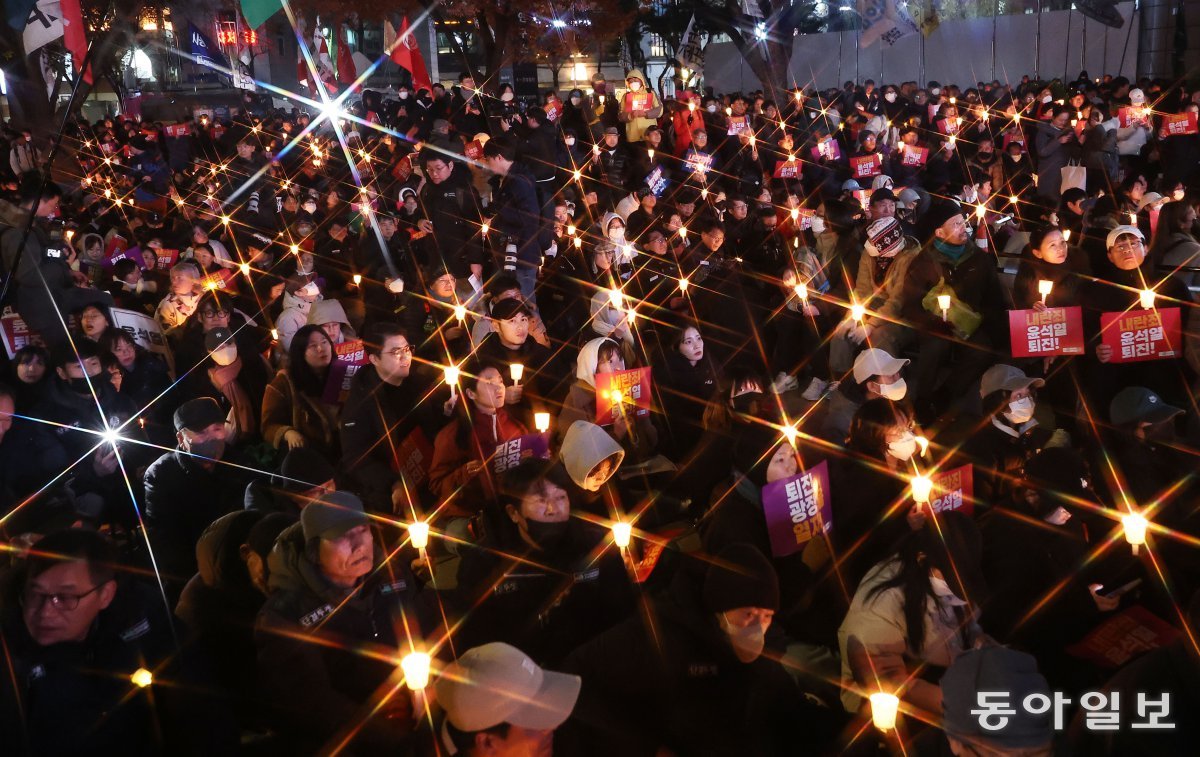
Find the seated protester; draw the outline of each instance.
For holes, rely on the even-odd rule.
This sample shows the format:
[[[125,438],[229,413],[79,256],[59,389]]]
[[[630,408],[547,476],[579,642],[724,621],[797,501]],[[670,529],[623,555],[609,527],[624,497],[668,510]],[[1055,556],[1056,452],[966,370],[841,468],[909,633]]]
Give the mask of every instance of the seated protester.
[[[505,273],[500,273],[489,279],[484,290],[485,311],[471,328],[471,343],[478,347],[495,329],[495,324],[487,316],[504,300],[515,299],[523,303],[529,312],[528,305],[525,301],[515,277]],[[528,335],[539,345],[548,348],[552,345],[545,324],[539,313],[526,312],[529,322]]]
[[[202,293],[200,272],[198,266],[190,261],[182,261],[173,266],[170,273],[170,289],[159,303],[155,312],[155,318],[164,332],[181,325],[190,317],[195,310]]]
[[[37,422],[15,428],[11,441],[21,449],[32,466],[53,476],[66,471],[75,496],[90,495],[87,516],[129,526],[134,520],[128,485],[120,463],[130,472],[146,464],[146,448],[137,443],[144,436],[134,420],[138,410],[128,398],[120,396],[103,371],[100,348],[89,340],[79,339],[74,345],[64,342],[55,349],[52,362],[55,370],[44,395],[28,412]],[[118,428],[124,440],[119,450],[111,444],[98,444],[97,434]],[[37,485],[49,483],[48,478]]]
[[[280,450],[309,446],[326,460],[338,460],[340,456],[338,425],[339,405],[326,401],[334,344],[324,328],[318,325],[307,325],[298,330],[292,341],[287,367],[279,371],[265,390],[261,407],[262,435],[265,441]]]
[[[506,644],[494,642],[467,650],[448,666],[435,683],[435,697],[445,712],[445,718],[438,730],[438,737],[449,753],[469,757],[487,757],[491,755],[551,755],[556,732],[571,715],[580,691],[580,681],[578,677],[541,669],[523,652]]]
[[[874,347],[894,355],[913,337],[913,328],[903,320],[905,311],[911,310],[913,293],[906,289],[906,278],[910,268],[921,253],[921,249],[914,240],[906,236],[901,223],[892,217],[872,221],[867,230],[866,254],[861,256],[850,300],[864,306],[868,315],[860,323],[853,320],[848,313],[838,325],[830,340],[830,360],[834,371],[839,374],[846,371],[856,351],[862,346]]]
[[[132,259],[122,258],[113,265],[112,279],[102,288],[112,296],[116,307],[132,310],[153,316],[159,300],[158,293],[158,282],[144,275],[139,264]]]
[[[911,362],[907,359],[897,359],[883,349],[870,348],[861,352],[855,359],[850,377],[843,379],[829,396],[822,422],[820,435],[829,441],[839,444],[848,438],[854,416],[864,403],[881,397],[898,403],[908,395],[907,383],[902,374],[904,368]]]
[[[637,303],[626,301],[621,288],[622,282],[618,279],[613,282],[613,287],[596,289],[590,296],[589,309],[591,333],[603,337],[608,337],[613,341],[621,343],[624,351],[632,350],[635,341],[631,324],[636,317],[627,308],[634,308]],[[604,258],[609,253],[598,253],[597,258]]]
[[[705,409],[720,381],[721,370],[707,354],[699,322],[687,321],[671,332],[671,340],[661,362],[653,368],[652,374],[657,396],[662,408],[663,419],[667,426],[671,459],[683,459],[702,435]]]
[[[892,687],[906,704],[937,717],[942,709],[941,693],[933,681],[962,654],[984,638],[978,623],[977,599],[984,593],[980,564],[982,545],[979,531],[968,515],[951,510],[905,537],[893,555],[872,568],[860,584],[838,633],[842,664],[842,704],[848,712],[869,712],[868,701],[857,692],[882,686]]]
[[[233,753],[237,748],[237,731],[226,711],[212,706],[193,694],[203,682],[192,667],[190,651],[177,648],[156,594],[115,571],[122,561],[115,546],[103,536],[93,531],[69,529],[46,536],[17,573],[0,619],[5,645],[4,661],[0,665],[0,726],[9,737],[6,754],[111,754],[132,755]],[[142,682],[169,681],[169,685],[133,685],[130,680],[135,673]]]
[[[1061,651],[1085,635],[1121,604],[1119,598],[1107,598],[1095,585],[1109,585],[1109,590],[1118,588],[1126,580],[1089,556],[1113,524],[1090,511],[1098,504],[1088,487],[1089,469],[1077,451],[1063,448],[1050,448],[1035,454],[1018,474],[1009,499],[997,503],[982,522],[984,541],[983,568],[990,592],[985,608],[989,622],[989,632],[1002,642],[1020,647],[1037,656],[1057,686],[1078,680],[1071,669],[1080,663],[1071,663]]]
[[[521,299],[509,298],[492,304],[491,312],[485,319],[494,331],[476,347],[476,357],[496,365],[505,384],[505,404],[507,411],[526,426],[532,426],[534,411],[549,411],[547,398],[553,394],[561,381],[553,353],[532,338],[531,329],[535,318]],[[512,365],[522,365],[519,384],[513,377]]]
[[[1184,283],[1173,274],[1161,279],[1147,265],[1144,235],[1134,226],[1119,226],[1108,233],[1106,240],[1108,252],[1105,264],[1095,270],[1096,277],[1083,293],[1085,327],[1090,339],[1083,394],[1093,408],[1104,408],[1122,388],[1140,385],[1157,392],[1168,402],[1186,407],[1191,395],[1188,388],[1195,372],[1190,366],[1195,359],[1196,349],[1193,343],[1197,330],[1192,296]],[[1102,313],[1141,310],[1140,293],[1146,289],[1153,289],[1158,308],[1181,307],[1181,324],[1184,343],[1173,358],[1123,363],[1114,362],[1113,349],[1101,342],[1100,321]]]
[[[245,468],[236,464],[226,439],[226,413],[215,400],[206,397],[188,400],[175,411],[174,419],[178,448],[164,454],[147,469],[144,480],[146,528],[158,571],[168,585],[180,586],[196,573],[195,547],[202,533],[214,520],[241,507],[246,486],[251,475]]]
[[[1148,255],[1160,276],[1175,272],[1190,286],[1200,283],[1200,244],[1193,230],[1197,214],[1194,204],[1185,200],[1166,204],[1159,215],[1158,224],[1149,247]]]
[[[473,289],[465,281],[460,282],[443,264],[439,263],[425,270],[424,287],[413,287],[410,291],[410,306],[404,311],[403,322],[407,329],[417,340],[414,344],[418,359],[438,365],[456,364],[469,355],[471,346],[467,319],[457,319],[456,307],[466,305],[473,295]]]
[[[281,346],[286,350],[290,348],[292,338],[301,327],[307,324],[309,315],[315,303],[323,298],[316,281],[306,280],[295,274],[287,280],[283,297],[283,308],[275,322]]]
[[[625,452],[602,427],[586,421],[576,421],[564,434],[558,456],[573,485],[569,491],[573,504],[577,509],[598,517],[614,518],[622,511],[620,494],[618,490],[619,480],[607,485],[617,471],[625,457]]]
[[[253,352],[244,361],[235,337],[228,328],[217,327],[205,332],[205,346],[209,354],[209,360],[199,366],[193,373],[192,390],[193,396],[214,398],[229,415],[229,444],[248,443],[259,439],[261,430],[259,424],[266,388],[265,378],[269,369],[264,358]]]
[[[194,245],[191,249],[191,259],[198,267],[203,280],[207,281],[220,272],[224,266],[218,264],[218,260],[213,249],[208,243]]]
[[[997,364],[987,370],[981,380],[980,390],[983,412],[979,423],[972,427],[962,446],[962,453],[974,466],[974,490],[979,506],[988,507],[1010,498],[1013,482],[1027,460],[1047,445],[1066,446],[1070,440],[1064,433],[1045,428],[1034,418],[1037,405],[1037,389],[1045,385],[1043,380],[1029,377],[1011,365]]]
[[[907,340],[916,339],[919,354],[911,374],[919,417],[938,412],[946,402],[964,396],[992,359],[991,351],[1009,343],[1007,311],[1010,307],[1009,295],[1000,282],[993,256],[980,250],[972,242],[962,208],[953,202],[942,202],[932,206],[922,221],[929,233],[930,242],[911,263],[902,285],[900,319],[910,325],[909,337],[894,345],[893,355]],[[955,365],[943,387],[939,388],[937,378],[954,353],[958,353]],[[943,321],[938,296],[951,297],[947,320]]]
[[[481,360],[464,364],[460,378],[461,398],[456,400],[458,408],[453,419],[437,435],[429,468],[429,487],[441,503],[441,512],[450,517],[471,517],[488,504],[496,501],[497,492],[494,477],[495,460],[497,447],[509,441],[528,434],[530,430],[506,411],[504,381],[500,366]]]
[[[611,339],[599,338],[588,342],[581,348],[576,364],[576,381],[569,390],[557,419],[558,433],[565,433],[576,421],[594,421],[597,416],[596,387],[596,376],[625,370],[625,360],[617,343]],[[652,455],[658,443],[658,431],[648,415],[639,415],[633,409],[618,413],[610,424],[604,424],[612,437],[631,455],[639,459],[645,459]]]
[[[259,615],[255,631],[259,682],[264,701],[273,704],[272,724],[279,737],[281,750],[290,753],[313,753],[338,745],[362,753],[394,753],[407,747],[415,719],[406,689],[399,689],[399,671],[392,659],[406,639],[398,635],[405,632],[421,639],[422,624],[411,606],[418,588],[403,559],[392,560],[384,570],[385,554],[373,533],[361,499],[348,492],[331,492],[302,510],[301,521],[282,531],[268,559],[269,598]]]
[[[21,414],[27,414],[30,409],[39,402],[51,383],[51,375],[47,370],[51,357],[44,346],[29,344],[17,349],[11,363],[11,375],[5,380],[13,393],[16,411]]]
[[[328,336],[334,346],[355,340],[357,336],[349,321],[345,311],[340,301],[333,299],[315,301],[309,311],[307,324],[321,327]]]
[[[639,187],[634,193],[639,203],[638,207],[629,214],[626,220],[626,236],[632,242],[641,242],[645,232],[654,226],[661,220],[655,210],[658,198],[649,187]]]
[[[765,555],[772,555],[771,540],[763,507],[762,490],[767,484],[787,478],[819,462],[817,450],[809,448],[797,450],[776,428],[755,424],[740,433],[735,443],[731,477],[714,492],[714,503],[701,527],[705,552],[712,557],[734,543],[748,543]],[[786,556],[769,558],[779,579],[781,593],[780,620],[791,636],[796,636],[803,598],[812,586],[813,574],[810,564],[818,544],[823,548],[823,539],[813,539],[809,550],[802,550]]]
[[[223,697],[236,703],[234,710],[243,728],[256,725],[261,717],[262,704],[256,700],[256,651],[253,632],[255,620],[268,595],[268,557],[279,533],[297,521],[294,515],[242,510],[219,517],[204,531],[195,547],[199,571],[188,581],[175,608],[175,614],[185,625],[208,664]]]
[[[169,426],[169,412],[166,402],[161,401],[172,385],[168,366],[160,355],[149,351],[136,344],[128,331],[110,327],[101,337],[99,344],[102,351],[112,355],[119,367],[121,378],[119,393],[129,399],[140,415],[155,425]]]
[[[406,502],[406,490],[419,486],[422,481],[403,481],[398,471],[400,466],[396,456],[412,433],[419,430],[424,438],[423,444],[428,447],[440,425],[427,395],[429,388],[423,376],[410,374],[413,361],[413,349],[400,325],[377,321],[367,331],[364,341],[370,365],[364,366],[354,375],[339,424],[342,458],[339,468],[345,476],[345,486],[361,494],[369,509],[376,512],[399,512],[399,505]],[[428,468],[426,463],[419,472],[427,475]]]
[[[1068,245],[1062,231],[1053,227],[1044,227],[1032,231],[1013,284],[1013,300],[1015,309],[1027,309],[1042,310],[1046,308],[1069,307],[1081,304],[1085,279],[1090,273],[1086,258],[1080,249]],[[1043,280],[1051,282],[1052,288],[1044,303],[1038,287]]]
[[[268,481],[257,477],[246,486],[244,501],[245,509],[268,512],[281,512],[296,516],[308,504],[325,493],[337,490],[335,478],[336,472],[332,463],[309,447],[302,446],[288,450],[277,472]]]
[[[174,330],[168,337],[175,355],[175,367],[177,376],[184,377],[209,356],[205,344],[205,333],[219,326],[233,332],[240,357],[247,366],[253,369],[258,367],[250,358],[264,351],[258,335],[258,328],[243,310],[238,309],[236,300],[225,292],[214,290],[205,292],[201,297],[194,312],[181,327]],[[256,377],[255,382],[264,385],[271,379],[265,369]]]
[[[572,743],[584,755],[641,755],[662,754],[731,756],[752,754],[767,757],[796,754],[795,733],[804,732],[806,748],[823,753],[837,728],[839,718],[827,708],[813,705],[779,661],[778,637],[768,633],[780,604],[780,585],[770,563],[758,549],[746,544],[732,544],[717,555],[700,585],[680,575],[668,591],[652,598],[648,612],[652,625],[639,613],[580,647],[565,661],[563,668],[582,677],[584,687],[569,729]]]
[[[1004,692],[1009,701],[1022,704],[1029,696],[1051,698],[1052,688],[1038,670],[1038,661],[1025,652],[1000,646],[988,646],[964,652],[949,666],[939,683],[943,714],[940,724],[944,737],[938,740],[948,742],[938,754],[968,755],[1050,757],[1055,753],[1056,728],[1049,710],[1038,713],[1020,706],[1012,708],[1002,728],[994,729],[984,726],[978,704],[986,692]],[[1185,753],[1159,749],[1156,754]],[[1097,748],[1078,753],[1102,754]]]
[[[71,315],[78,328],[77,334],[94,343],[98,342],[103,332],[112,327],[111,317],[104,306],[96,303],[89,303],[75,310]]]
[[[457,579],[458,605],[465,614],[463,627],[456,633],[456,643],[464,648],[488,639],[521,646],[534,659],[553,664],[575,648],[630,614],[636,607],[635,595],[619,551],[605,548],[609,532],[603,527],[572,516],[566,472],[554,462],[530,459],[499,475],[499,502],[488,506],[483,536],[474,547],[464,546]]]

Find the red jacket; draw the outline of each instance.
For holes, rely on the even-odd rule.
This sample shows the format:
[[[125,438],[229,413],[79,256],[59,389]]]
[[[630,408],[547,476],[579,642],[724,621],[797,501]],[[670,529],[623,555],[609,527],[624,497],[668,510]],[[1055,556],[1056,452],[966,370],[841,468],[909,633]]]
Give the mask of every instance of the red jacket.
[[[429,478],[429,489],[443,502],[447,503],[445,513],[452,516],[470,516],[479,511],[485,503],[496,498],[496,484],[493,471],[492,460],[496,447],[502,443],[530,433],[525,426],[508,414],[505,408],[500,408],[494,416],[472,411],[472,426],[465,447],[459,447],[457,438],[460,426],[467,421],[460,415],[456,421],[443,428],[436,437]],[[483,462],[483,469],[474,476],[467,474],[468,462]]]

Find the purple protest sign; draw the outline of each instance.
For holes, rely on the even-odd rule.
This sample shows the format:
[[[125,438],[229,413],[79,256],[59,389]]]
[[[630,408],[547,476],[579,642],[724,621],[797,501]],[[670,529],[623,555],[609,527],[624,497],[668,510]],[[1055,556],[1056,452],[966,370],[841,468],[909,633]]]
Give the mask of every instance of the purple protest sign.
[[[824,461],[814,467],[785,479],[766,484],[762,490],[762,502],[771,544],[773,557],[784,557],[799,551],[812,538],[832,528],[828,466]]]
[[[547,436],[538,433],[519,436],[497,446],[492,457],[492,464],[494,473],[502,473],[517,466],[523,461],[530,458],[548,459],[550,455]]]

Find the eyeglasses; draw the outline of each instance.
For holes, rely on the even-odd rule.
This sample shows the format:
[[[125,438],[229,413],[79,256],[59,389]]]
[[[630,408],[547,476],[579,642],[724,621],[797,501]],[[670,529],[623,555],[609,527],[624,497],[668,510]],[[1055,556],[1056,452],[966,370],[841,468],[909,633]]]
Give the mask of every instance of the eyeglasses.
[[[1133,249],[1141,246],[1143,242],[1136,238],[1130,238],[1126,239],[1119,239],[1113,245],[1115,249]]]
[[[225,318],[230,316],[230,311],[222,309],[220,310],[207,310],[201,312],[201,317],[206,319]]]
[[[411,357],[414,351],[411,346],[407,346],[388,351],[381,353],[397,360],[407,357]]]
[[[86,592],[79,594],[60,593],[48,594],[27,587],[22,594],[21,599],[22,605],[33,610],[41,609],[45,602],[49,602],[50,606],[56,610],[63,611],[73,611],[77,608],[81,600],[99,589],[105,584],[101,583]]]

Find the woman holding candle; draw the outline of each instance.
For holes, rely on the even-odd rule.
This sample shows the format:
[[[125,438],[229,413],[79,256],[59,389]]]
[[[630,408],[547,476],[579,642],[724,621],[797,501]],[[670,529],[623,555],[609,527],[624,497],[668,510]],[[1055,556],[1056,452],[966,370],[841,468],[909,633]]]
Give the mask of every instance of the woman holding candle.
[[[953,510],[939,515],[937,523],[929,522],[921,529],[908,534],[890,557],[873,566],[860,584],[838,632],[844,690],[841,699],[847,711],[858,712],[866,700],[858,693],[886,686],[910,705],[937,716],[942,711],[942,693],[935,682],[943,670],[965,651],[987,640],[979,626],[977,605],[986,591],[980,567],[981,535],[970,517]]]
[[[720,380],[720,369],[708,355],[699,322],[685,321],[675,330],[668,350],[653,371],[657,393],[663,406],[663,417],[667,427],[671,451],[666,454],[673,459],[682,459],[700,437],[705,408]]]
[[[562,435],[577,421],[592,421],[597,418],[596,376],[626,370],[625,357],[618,343],[608,338],[597,338],[586,343],[581,349],[576,362],[576,381],[570,388],[558,417],[556,427]],[[652,455],[658,444],[658,432],[649,415],[640,415],[628,397],[623,397],[620,403],[614,402],[615,418],[602,420],[608,433],[635,459],[646,459]]]
[[[262,433],[265,440],[278,450],[293,449],[303,446],[312,447],[327,460],[337,460],[340,456],[338,429],[339,406],[324,401],[329,370],[333,360],[334,343],[320,326],[309,325],[301,328],[293,339],[287,367],[279,371],[265,391],[262,406]]]
[[[437,434],[434,444],[434,451],[429,471],[429,489],[449,505],[441,511],[448,516],[472,516],[486,503],[495,501],[496,491],[494,472],[498,445],[531,433],[529,429],[509,413],[505,406],[505,376],[509,366],[480,361],[471,361],[463,367],[459,383],[464,397],[459,402],[455,418]]]
[[[1031,230],[1029,243],[1026,247],[1013,284],[1013,299],[1015,308],[1022,309],[1044,310],[1048,308],[1069,307],[1080,304],[1084,279],[1090,272],[1086,257],[1078,248],[1069,246],[1061,230],[1053,226]],[[1043,289],[1049,289],[1048,294],[1043,295]],[[1041,282],[1050,282],[1048,286]]]

